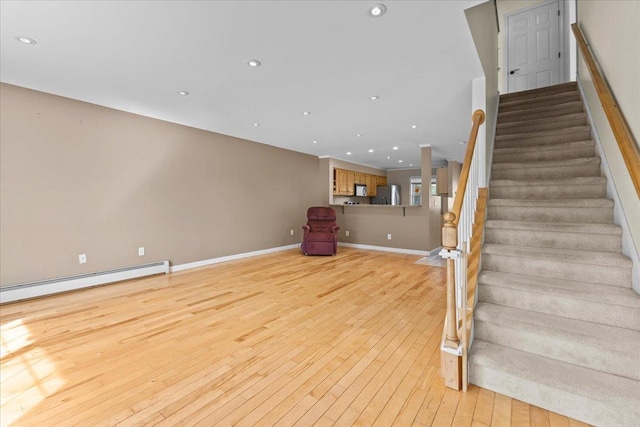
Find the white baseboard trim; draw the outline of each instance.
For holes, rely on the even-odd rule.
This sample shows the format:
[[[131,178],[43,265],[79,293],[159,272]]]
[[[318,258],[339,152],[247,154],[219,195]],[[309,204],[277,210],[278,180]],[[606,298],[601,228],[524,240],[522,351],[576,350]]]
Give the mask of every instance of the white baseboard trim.
[[[0,303],[7,303],[54,294],[102,285],[141,277],[169,272],[169,261],[164,261],[156,263],[101,272],[91,273],[75,276],[59,278],[3,287],[0,290]]]
[[[388,247],[369,245],[356,244],[339,242],[338,243],[339,246],[371,250],[390,252],[408,254],[426,256],[430,256],[431,251],[425,251],[408,249]]]
[[[199,261],[171,266],[169,271],[172,273],[189,269],[235,260],[282,251],[300,247],[298,243],[279,247],[237,254],[221,257]]]

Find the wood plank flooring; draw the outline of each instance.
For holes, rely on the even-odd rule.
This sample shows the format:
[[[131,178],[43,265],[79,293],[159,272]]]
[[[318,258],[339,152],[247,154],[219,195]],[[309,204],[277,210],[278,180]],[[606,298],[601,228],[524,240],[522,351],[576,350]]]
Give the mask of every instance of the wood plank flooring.
[[[583,424],[472,385],[467,394],[446,389],[439,374],[439,345],[445,308],[445,269],[413,264],[421,257],[340,247],[336,257],[304,257],[294,250],[1,306],[2,350],[1,366],[1,426],[273,426],[412,426],[579,426]]]

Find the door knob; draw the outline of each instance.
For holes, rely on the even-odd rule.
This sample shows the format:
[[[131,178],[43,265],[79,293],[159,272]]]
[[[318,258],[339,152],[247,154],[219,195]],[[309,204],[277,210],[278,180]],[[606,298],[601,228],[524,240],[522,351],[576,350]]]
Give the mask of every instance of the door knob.
[[[519,69],[513,69],[515,70],[511,70],[509,74],[511,75],[515,74],[516,71],[519,71]]]

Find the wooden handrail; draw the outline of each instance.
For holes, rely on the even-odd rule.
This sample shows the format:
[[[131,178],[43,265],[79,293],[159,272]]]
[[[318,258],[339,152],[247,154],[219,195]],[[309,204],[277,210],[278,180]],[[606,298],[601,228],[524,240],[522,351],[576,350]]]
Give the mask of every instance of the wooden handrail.
[[[616,101],[606,82],[601,74],[594,57],[589,48],[589,45],[577,23],[571,24],[571,26],[581,52],[594,83],[595,88],[605,113],[613,132],[635,188],[638,195],[640,198],[640,150]]]
[[[481,110],[476,110],[472,116],[472,127],[464,159],[453,206],[452,212],[455,216],[453,223],[457,226],[464,198],[464,190],[467,184],[472,158],[476,143],[479,127],[485,122],[485,113]]]

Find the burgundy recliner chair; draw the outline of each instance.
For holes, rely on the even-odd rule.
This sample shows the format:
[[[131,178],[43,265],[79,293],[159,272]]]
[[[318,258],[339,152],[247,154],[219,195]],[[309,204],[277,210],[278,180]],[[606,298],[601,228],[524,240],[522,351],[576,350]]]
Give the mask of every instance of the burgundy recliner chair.
[[[301,247],[302,252],[306,255],[335,255],[337,252],[337,233],[340,228],[336,223],[336,214],[334,209],[329,207],[310,207],[307,212],[307,224],[302,227],[304,231],[303,241]]]

